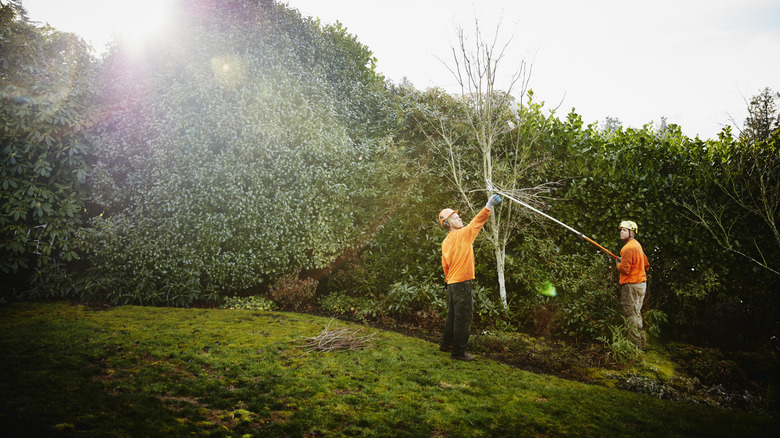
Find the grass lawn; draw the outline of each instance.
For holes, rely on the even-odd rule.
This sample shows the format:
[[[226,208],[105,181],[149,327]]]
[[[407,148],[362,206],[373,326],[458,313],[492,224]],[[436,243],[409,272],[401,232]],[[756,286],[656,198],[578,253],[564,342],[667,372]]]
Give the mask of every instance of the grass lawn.
[[[547,436],[757,437],[773,435],[780,427],[776,419],[688,403],[669,401],[627,391],[528,372],[481,357],[470,363],[453,361],[432,342],[305,314],[243,310],[180,309],[128,306],[99,310],[62,303],[22,303],[0,308],[0,395],[0,421],[4,436],[146,437],[207,436],[418,436],[422,437]],[[330,324],[330,328],[361,329],[359,335],[375,335],[365,349],[339,352],[306,352],[304,340],[318,335]]]

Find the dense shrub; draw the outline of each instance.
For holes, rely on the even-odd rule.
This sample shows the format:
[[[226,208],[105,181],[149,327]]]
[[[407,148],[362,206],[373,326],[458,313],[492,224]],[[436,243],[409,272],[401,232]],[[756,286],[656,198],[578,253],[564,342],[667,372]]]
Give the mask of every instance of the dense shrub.
[[[300,270],[283,275],[277,279],[275,283],[270,286],[268,290],[268,297],[276,302],[281,304],[286,308],[290,308],[296,310],[301,306],[310,306],[316,293],[318,282],[315,278],[300,278]]]
[[[387,136],[392,106],[384,82],[371,66],[372,53],[338,25],[324,27],[273,1],[177,2],[178,31],[137,57],[119,45],[103,60],[100,94],[107,112],[98,139],[92,198],[102,211],[82,233],[96,281],[114,285],[121,302],[185,306],[274,282],[279,277],[295,270],[325,269],[347,250],[361,244],[379,219],[378,213],[397,196],[387,189],[400,177],[394,169],[392,143]]]
[[[279,307],[275,303],[264,298],[264,297],[253,295],[254,296],[240,297],[223,297],[219,308],[227,309],[250,310],[270,311],[275,310]]]
[[[334,291],[320,298],[319,303],[322,309],[329,315],[351,318],[368,321],[377,321],[387,316],[382,298],[371,295],[361,296],[354,296],[338,291]]]
[[[516,246],[507,266],[512,279],[522,290],[521,297],[514,304],[518,319],[541,335],[568,336],[590,341],[607,334],[607,325],[620,322],[616,273],[611,257],[593,251],[589,254],[564,254],[551,238],[541,238],[526,236],[520,245]],[[551,282],[556,287],[557,297],[550,298],[537,294],[545,281]]]
[[[73,34],[63,33],[48,26],[36,27],[20,18],[14,5],[0,4],[0,124],[0,250],[0,301],[9,295],[18,295],[30,287],[29,279],[38,286],[41,296],[56,296],[73,290],[73,283],[67,278],[66,265],[78,259],[81,245],[74,235],[84,222],[86,201],[85,183],[89,174],[88,160],[92,149],[90,134],[98,115],[93,99],[96,90],[94,61],[87,45]]]
[[[408,279],[396,282],[391,285],[386,298],[386,308],[390,314],[402,317],[415,313],[423,313],[446,314],[447,306],[446,288],[431,278],[420,281],[413,277]]]
[[[435,301],[443,298],[446,307],[446,294],[441,264],[440,244],[446,235],[439,227],[436,216],[442,205],[452,204],[454,196],[440,172],[436,157],[432,153],[414,115],[418,105],[419,92],[405,85],[391,88],[397,99],[396,113],[399,125],[394,141],[397,149],[396,159],[402,180],[388,189],[397,194],[397,202],[389,205],[378,214],[379,223],[371,237],[370,243],[361,248],[337,270],[331,272],[323,279],[324,289],[357,298],[372,296],[380,297],[384,307],[380,313],[390,313],[399,319],[419,312],[442,313]]]

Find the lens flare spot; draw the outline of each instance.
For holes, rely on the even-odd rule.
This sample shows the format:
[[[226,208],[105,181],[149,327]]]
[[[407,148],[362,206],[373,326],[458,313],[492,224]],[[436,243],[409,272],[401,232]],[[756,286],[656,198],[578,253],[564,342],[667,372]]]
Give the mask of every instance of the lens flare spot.
[[[234,89],[244,83],[247,77],[246,68],[243,61],[238,56],[228,56],[226,57],[215,57],[211,59],[211,68],[217,82],[223,87],[229,89]]]

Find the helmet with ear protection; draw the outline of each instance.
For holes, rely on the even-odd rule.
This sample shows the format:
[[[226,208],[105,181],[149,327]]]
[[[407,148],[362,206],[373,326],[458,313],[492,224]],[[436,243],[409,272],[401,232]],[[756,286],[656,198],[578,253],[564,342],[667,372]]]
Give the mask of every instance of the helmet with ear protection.
[[[638,227],[636,223],[632,221],[622,221],[619,226],[619,228],[625,228],[629,230],[634,231],[635,234],[638,234]]]
[[[446,230],[448,230],[450,226],[450,224],[445,220],[448,218],[453,214],[459,212],[456,210],[451,209],[447,208],[444,208],[439,214],[438,221],[440,225],[440,227]]]

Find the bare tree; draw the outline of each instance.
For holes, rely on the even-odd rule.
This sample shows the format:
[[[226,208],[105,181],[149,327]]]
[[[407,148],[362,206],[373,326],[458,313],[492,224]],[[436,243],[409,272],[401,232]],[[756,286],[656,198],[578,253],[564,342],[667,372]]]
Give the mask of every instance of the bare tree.
[[[499,75],[512,38],[503,45],[499,44],[500,23],[493,38],[486,38],[475,19],[475,39],[471,42],[462,27],[456,28],[458,44],[452,48],[452,65],[446,65],[460,86],[460,95],[454,98],[439,94],[438,110],[423,112],[429,127],[434,128],[428,138],[439,153],[447,160],[449,178],[457,190],[463,203],[475,212],[486,197],[473,197],[473,193],[486,191],[486,181],[491,181],[505,192],[521,197],[526,202],[540,204],[553,185],[545,184],[529,187],[522,186],[532,172],[545,158],[534,151],[538,139],[544,132],[553,112],[547,118],[540,116],[542,105],[532,103],[532,93],[528,87],[532,67],[522,60],[508,77],[508,81],[501,87]],[[518,224],[514,218],[519,213],[515,204],[508,202],[496,209],[485,227],[487,235],[495,250],[500,299],[506,309],[507,303],[505,274],[506,248],[511,233]],[[446,108],[457,108],[454,114],[447,113]],[[529,221],[523,221],[523,226],[528,226]],[[527,96],[530,103],[523,104]]]

